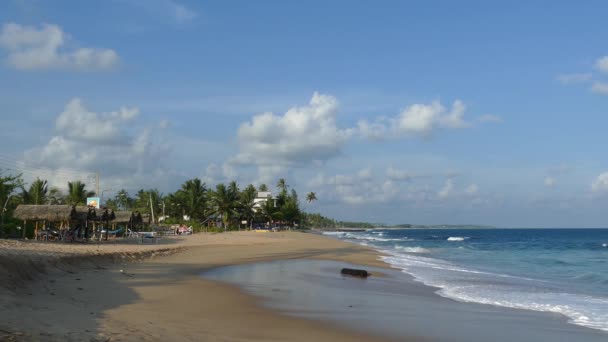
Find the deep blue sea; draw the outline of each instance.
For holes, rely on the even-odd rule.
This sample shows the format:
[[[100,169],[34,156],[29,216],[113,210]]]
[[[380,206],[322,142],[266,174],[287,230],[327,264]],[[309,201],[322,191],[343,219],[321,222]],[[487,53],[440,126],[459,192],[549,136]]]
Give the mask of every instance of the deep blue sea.
[[[392,230],[375,229],[362,232],[326,232],[325,234],[374,248],[386,254],[383,259],[394,267],[412,275],[419,281],[439,288],[438,294],[460,301],[480,303],[515,308],[560,313],[568,317],[571,323],[592,328],[608,331],[608,229],[410,229]]]

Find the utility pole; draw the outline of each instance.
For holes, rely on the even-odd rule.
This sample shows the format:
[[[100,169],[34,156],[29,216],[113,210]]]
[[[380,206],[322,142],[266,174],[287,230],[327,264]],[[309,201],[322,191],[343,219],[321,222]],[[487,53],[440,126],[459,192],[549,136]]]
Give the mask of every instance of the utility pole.
[[[162,213],[163,219],[163,223],[165,219],[166,219],[165,214],[165,202],[163,199]]]
[[[149,197],[151,211],[152,223],[155,223],[154,216],[153,206],[151,194],[150,192]]]
[[[98,170],[96,173],[96,196],[100,196],[100,173]]]

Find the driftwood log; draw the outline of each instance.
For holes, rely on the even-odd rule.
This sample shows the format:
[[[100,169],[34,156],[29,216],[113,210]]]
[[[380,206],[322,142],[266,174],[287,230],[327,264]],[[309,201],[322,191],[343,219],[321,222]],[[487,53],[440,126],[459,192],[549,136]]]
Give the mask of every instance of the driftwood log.
[[[366,270],[358,269],[344,268],[341,270],[341,274],[346,275],[354,276],[357,277],[366,278],[370,275]]]

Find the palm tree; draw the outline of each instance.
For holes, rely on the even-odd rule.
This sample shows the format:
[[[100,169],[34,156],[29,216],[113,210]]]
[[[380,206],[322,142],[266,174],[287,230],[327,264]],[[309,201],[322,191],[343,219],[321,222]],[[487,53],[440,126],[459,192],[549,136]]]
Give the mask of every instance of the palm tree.
[[[299,221],[301,214],[299,207],[299,202],[297,192],[293,188],[290,195],[285,197],[284,202],[280,208],[281,218],[283,221],[287,222],[290,227],[297,222],[295,221]]]
[[[263,218],[268,221],[272,221],[278,218],[277,215],[279,212],[277,207],[275,207],[275,204],[273,200],[270,199],[263,202],[260,208],[260,213]]]
[[[239,189],[238,185],[236,181],[231,181],[228,186],[228,190],[231,196],[236,197],[234,198],[238,197],[239,193]]]
[[[317,200],[316,193],[314,192],[309,192],[306,197],[307,202],[310,203]]]
[[[38,178],[30,185],[28,191],[22,186],[22,195],[23,203],[28,204],[42,205],[47,203],[48,184],[46,180],[42,180]]]
[[[65,202],[65,198],[62,192],[58,188],[54,187],[52,187],[48,192],[47,198],[48,204],[53,205],[64,204]]]
[[[68,188],[67,203],[71,205],[86,205],[87,197],[92,197],[94,194],[94,192],[90,191],[85,190],[86,185],[80,181],[76,181],[72,182],[68,182]]]
[[[257,192],[254,186],[250,184],[239,194],[239,210],[241,215],[241,219],[249,221],[251,227],[252,226],[256,212],[255,208],[256,204],[255,200],[257,196]]]
[[[268,186],[265,184],[261,184],[258,188],[259,191],[262,192],[267,192],[268,190]]]
[[[237,202],[236,194],[230,191],[230,189],[223,184],[218,184],[211,198],[211,201],[214,213],[221,216],[224,228],[226,230],[229,224],[232,219],[237,213],[235,209]]]
[[[257,191],[254,185],[250,184],[241,192],[240,196],[241,198],[254,199],[255,199],[257,195]]]
[[[163,194],[158,191],[158,189],[151,189],[147,190],[141,189],[138,192],[134,201],[134,208],[135,208],[142,213],[151,214],[153,209],[154,217],[155,219],[160,216],[160,213],[162,213]],[[152,214],[150,218],[152,221]]]
[[[117,206],[123,210],[127,210],[130,205],[132,201],[132,200],[129,195],[129,193],[124,189],[120,189],[117,193],[114,199],[115,203],[116,202]]]
[[[282,193],[286,193],[289,186],[287,184],[285,179],[284,178],[280,178],[277,183],[277,187],[281,192]]]
[[[207,191],[206,184],[196,177],[195,179],[189,180],[182,184],[182,188],[176,193],[174,200],[179,203],[187,215],[198,220],[202,220],[205,218],[206,206],[206,193]]]

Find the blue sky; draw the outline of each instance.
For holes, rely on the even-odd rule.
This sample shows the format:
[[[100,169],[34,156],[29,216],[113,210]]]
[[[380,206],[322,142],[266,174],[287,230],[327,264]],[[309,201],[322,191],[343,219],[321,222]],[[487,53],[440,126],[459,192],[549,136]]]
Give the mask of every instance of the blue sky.
[[[13,0],[0,3],[0,112],[6,144],[0,145],[0,168],[22,170],[26,179],[42,174],[58,187],[75,177],[88,181],[91,172],[102,171],[102,188],[158,187],[162,192],[174,191],[186,178],[201,177],[209,186],[235,178],[240,185],[270,183],[282,176],[302,194],[315,190],[320,200],[305,208],[341,219],[393,223],[470,223],[524,227],[608,227],[608,162],[605,158],[608,90],[608,30],[604,18],[608,5],[600,1],[573,2],[421,1],[354,2],[350,1],[187,1],[183,0],[43,1]]]

